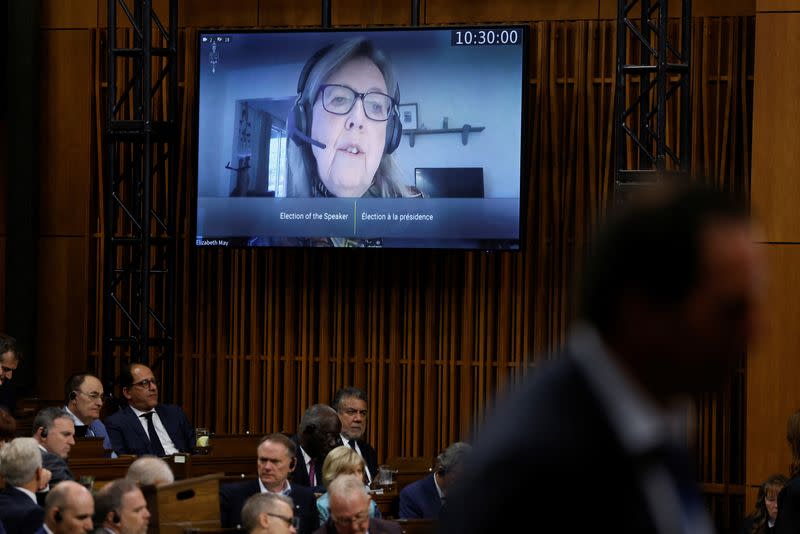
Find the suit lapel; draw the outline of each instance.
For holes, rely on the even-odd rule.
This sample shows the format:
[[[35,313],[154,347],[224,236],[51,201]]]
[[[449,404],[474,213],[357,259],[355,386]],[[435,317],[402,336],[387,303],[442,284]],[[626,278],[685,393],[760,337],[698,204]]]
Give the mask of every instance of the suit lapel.
[[[141,443],[147,444],[148,452],[151,452],[149,438],[142,425],[139,419],[130,407],[129,405],[122,409],[127,424],[139,438]]]

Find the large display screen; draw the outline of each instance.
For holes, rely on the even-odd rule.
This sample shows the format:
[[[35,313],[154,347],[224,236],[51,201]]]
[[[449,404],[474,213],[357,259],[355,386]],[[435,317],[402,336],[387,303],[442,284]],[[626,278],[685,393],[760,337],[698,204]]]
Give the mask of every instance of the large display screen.
[[[504,26],[467,28],[389,29],[365,31],[199,32],[196,239],[197,246],[300,246],[504,249],[519,249],[523,147],[523,130],[527,28]]]

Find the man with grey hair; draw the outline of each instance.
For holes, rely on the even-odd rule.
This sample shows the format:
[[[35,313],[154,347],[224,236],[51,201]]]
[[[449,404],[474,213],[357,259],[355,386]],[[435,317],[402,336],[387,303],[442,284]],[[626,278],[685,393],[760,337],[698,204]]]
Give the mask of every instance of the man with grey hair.
[[[375,518],[370,518],[369,513],[371,498],[368,494],[361,477],[354,475],[340,475],[330,483],[328,489],[330,508],[330,516],[328,521],[313,534],[401,534],[402,530],[398,524],[393,522]]]
[[[50,478],[50,472],[42,468],[42,458],[37,442],[32,438],[16,438],[0,449],[0,475],[5,479],[5,486],[0,492],[0,520],[9,533],[32,534],[40,528],[43,523],[44,512],[37,502],[36,492],[46,488]]]
[[[452,488],[461,473],[464,460],[471,450],[471,446],[464,442],[456,442],[443,451],[437,458],[434,473],[405,487],[400,493],[399,510],[399,517],[405,519],[423,518],[428,519],[438,519],[442,507],[445,501],[448,490]]]
[[[147,486],[149,485],[158,486],[174,483],[174,475],[168,464],[163,459],[153,456],[143,456],[134,461],[129,467],[125,478],[131,480],[140,486]]]
[[[341,423],[341,437],[343,444],[348,446],[357,452],[363,459],[366,467],[365,472],[368,485],[372,482],[377,474],[378,466],[377,452],[365,439],[368,410],[368,404],[366,395],[364,391],[355,387],[345,387],[338,390],[334,396],[332,406],[336,411]]]
[[[75,426],[70,414],[60,408],[50,407],[39,411],[35,417],[32,425],[34,438],[38,442],[41,452],[44,467],[52,472],[51,486],[65,480],[74,480],[75,478],[68,466],[66,460],[71,449],[74,444]]]
[[[291,476],[291,483],[310,487],[316,492],[322,493],[326,491],[322,485],[322,469],[325,458],[330,450],[342,444],[340,436],[341,428],[341,423],[335,410],[328,405],[314,404],[306,410],[301,420],[297,435],[292,438],[300,452],[297,464]]]
[[[150,515],[146,501],[140,489],[133,481],[126,479],[117,479],[108,484],[95,494],[95,524],[100,526],[96,532],[107,534],[147,534]]]
[[[291,498],[281,494],[271,493],[258,493],[248,498],[242,510],[242,522],[244,527],[249,534],[296,534],[298,526],[298,520],[293,513],[294,505]]]
[[[81,485],[72,481],[64,481],[52,490],[47,496],[44,509],[44,531],[48,534],[85,534],[93,531],[94,500],[89,491]]]

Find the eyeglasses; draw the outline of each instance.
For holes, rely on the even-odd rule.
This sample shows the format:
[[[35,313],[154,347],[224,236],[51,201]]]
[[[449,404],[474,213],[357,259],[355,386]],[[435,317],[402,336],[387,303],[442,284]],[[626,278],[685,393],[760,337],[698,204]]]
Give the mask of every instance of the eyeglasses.
[[[103,394],[98,392],[94,392],[88,393],[78,390],[76,390],[75,393],[79,393],[84,395],[88,397],[93,401],[97,401],[104,402]]]
[[[332,517],[333,522],[342,525],[350,525],[364,522],[369,520],[369,509],[364,511],[351,517],[346,518],[342,518]]]
[[[346,115],[352,110],[358,97],[362,100],[364,112],[368,118],[377,121],[387,121],[395,103],[392,97],[384,93],[371,91],[364,93],[359,93],[347,86],[335,84],[320,85],[323,108],[327,111],[337,115]]]
[[[299,529],[300,523],[300,517],[288,517],[278,514],[266,512],[267,516],[275,517],[284,521],[290,527],[294,527],[295,529]]]
[[[157,386],[157,383],[155,379],[144,379],[140,381],[132,384],[132,386],[138,386],[144,389],[149,389],[150,385]]]

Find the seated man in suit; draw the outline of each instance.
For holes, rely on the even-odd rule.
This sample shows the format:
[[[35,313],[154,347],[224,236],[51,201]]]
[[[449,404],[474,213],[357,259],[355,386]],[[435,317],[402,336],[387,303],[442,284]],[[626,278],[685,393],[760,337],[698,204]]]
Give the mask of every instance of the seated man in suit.
[[[195,431],[181,408],[176,405],[158,404],[158,390],[153,373],[149,367],[139,363],[126,365],[120,374],[119,381],[123,395],[128,401],[128,405],[106,419],[106,425],[113,450],[118,454],[166,456],[182,452],[190,452],[195,444]]]
[[[14,414],[16,407],[16,395],[15,384],[13,378],[13,374],[20,362],[20,354],[17,349],[16,340],[12,337],[0,332],[0,407],[4,407],[9,413]]]
[[[463,463],[465,458],[471,450],[471,446],[463,442],[456,442],[451,445],[437,457],[434,473],[405,487],[400,493],[399,506],[399,517],[403,519],[438,519],[441,508],[444,503],[448,489],[453,487],[462,471]]]
[[[362,457],[366,466],[365,472],[368,486],[377,474],[378,466],[377,452],[364,439],[367,421],[368,405],[366,395],[362,390],[354,387],[347,387],[338,390],[334,396],[332,407],[336,410],[341,423],[341,437],[343,444],[349,446]]]
[[[39,411],[33,421],[33,436],[39,444],[44,467],[52,471],[51,486],[65,480],[74,480],[74,476],[68,466],[66,461],[72,446],[75,444],[74,436],[75,432],[74,422],[68,413],[58,407],[49,407]]]
[[[126,474],[126,478],[135,482],[141,487],[150,485],[159,486],[174,483],[174,475],[168,464],[161,458],[150,456],[145,456],[137,459],[130,465]]]
[[[242,518],[243,526],[249,534],[296,534],[298,521],[294,515],[292,499],[284,495],[271,493],[259,493],[248,498],[242,510]]]
[[[140,489],[134,482],[127,479],[117,479],[106,485],[95,494],[95,524],[101,526],[96,532],[104,534],[147,534],[148,526],[151,515],[147,507],[146,501]]]
[[[42,528],[39,532],[43,534],[85,534],[93,531],[94,498],[84,486],[72,481],[64,481],[52,490],[47,496],[44,508],[44,525],[47,529]]]
[[[292,438],[299,449],[298,462],[291,476],[292,483],[310,487],[317,493],[322,493],[326,491],[322,484],[322,469],[325,458],[330,450],[342,444],[340,435],[341,431],[341,422],[335,410],[329,406],[321,404],[317,404],[308,408],[302,417],[297,435]]]
[[[111,445],[106,428],[103,422],[99,419],[104,400],[103,396],[104,390],[102,383],[97,377],[84,373],[80,373],[70,376],[65,385],[65,404],[64,409],[74,420],[76,437],[104,437],[103,446],[107,449],[111,449]]]
[[[354,475],[340,475],[329,484],[328,491],[330,498],[330,519],[313,534],[400,534],[402,530],[398,524],[390,521],[369,517],[369,510],[371,499],[361,478]]]
[[[0,449],[0,476],[4,477],[5,485],[0,492],[0,520],[9,534],[32,534],[38,530],[43,523],[44,512],[37,502],[36,492],[47,488],[50,475],[48,470],[42,468],[42,458],[38,444],[33,438],[16,438]]]
[[[290,497],[294,503],[294,516],[300,519],[298,532],[302,534],[311,534],[318,526],[319,522],[316,507],[316,498],[311,490],[307,487],[289,482],[288,477],[297,464],[295,443],[291,439],[280,433],[273,433],[262,438],[257,448],[257,480],[223,485],[220,490],[221,523],[223,527],[233,527],[242,524],[242,509],[247,499],[254,494],[263,493],[281,494]]]

